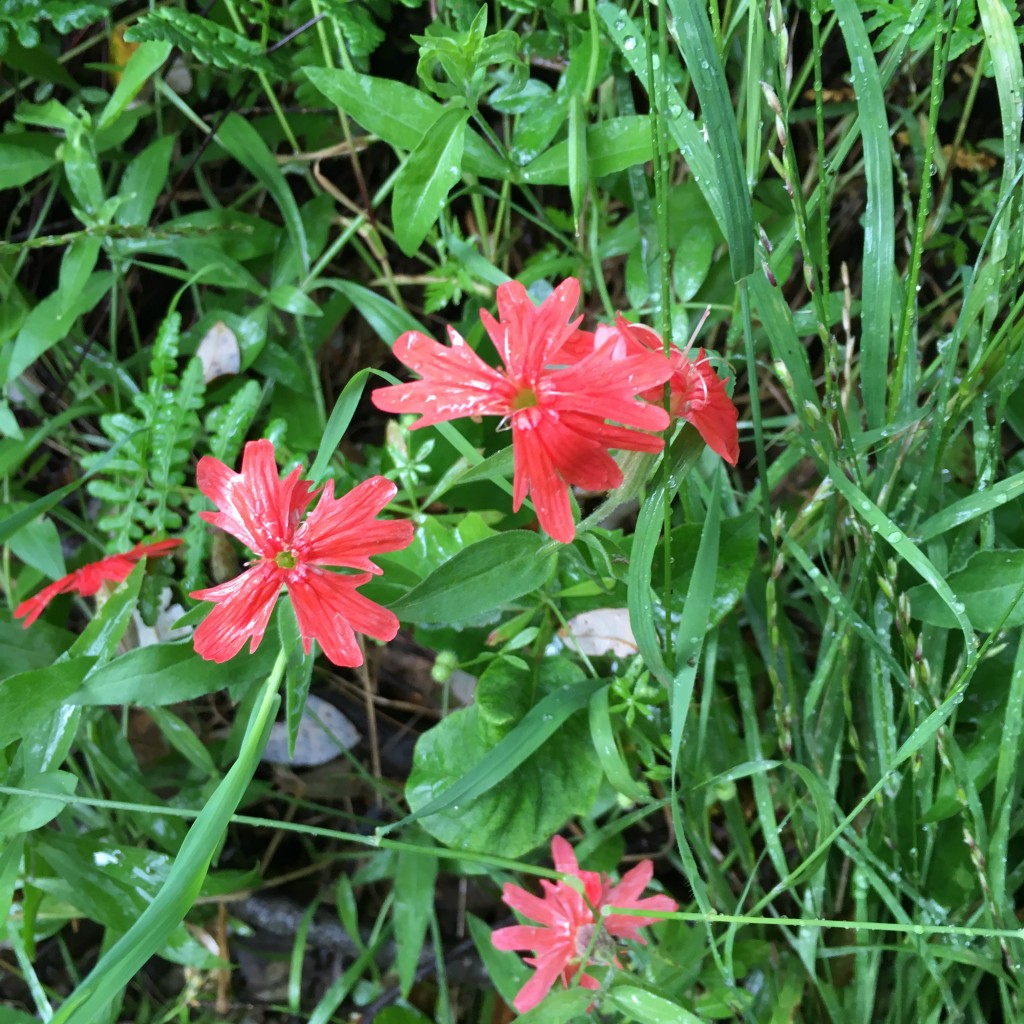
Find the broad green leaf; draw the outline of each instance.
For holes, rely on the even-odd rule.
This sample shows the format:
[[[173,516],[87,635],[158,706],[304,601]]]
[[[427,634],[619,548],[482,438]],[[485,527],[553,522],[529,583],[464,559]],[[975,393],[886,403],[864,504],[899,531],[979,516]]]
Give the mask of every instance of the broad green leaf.
[[[383,342],[390,348],[401,333],[413,330],[428,334],[425,329],[413,316],[390,300],[355,282],[346,280],[325,278],[319,281],[320,285],[332,288],[345,295]]]
[[[525,965],[521,957],[514,953],[495,949],[491,938],[493,929],[473,914],[467,914],[469,930],[478,954],[487,972],[488,977],[504,1000],[511,1006],[516,995],[532,974],[532,970]]]
[[[53,663],[70,645],[74,639],[73,634],[40,618],[30,629],[25,629],[21,623],[8,620],[0,620],[0,679],[13,674],[45,667]]]
[[[626,1015],[627,1019],[644,1024],[703,1024],[703,1020],[678,1004],[657,994],[633,985],[615,985],[607,996],[607,1003]]]
[[[148,715],[157,726],[172,747],[206,778],[216,778],[217,768],[207,747],[189,724],[173,713],[162,707],[149,706]]]
[[[722,521],[717,570],[708,626],[716,625],[740,602],[756,557],[758,539],[758,518],[755,512]],[[702,526],[698,524],[683,524],[672,531],[671,541],[672,577],[674,589],[683,593],[688,586],[702,535]],[[653,579],[659,581],[664,578],[664,547],[659,547],[655,554],[652,570]]]
[[[414,850],[404,849],[398,852],[394,889],[394,920],[397,945],[397,961],[400,988],[403,998],[407,998],[412,987],[429,922],[434,911],[435,883],[438,871],[437,858],[428,852],[421,853]]]
[[[71,298],[62,294],[59,288],[47,296],[29,313],[16,338],[7,361],[5,380],[11,382],[55,344],[67,336],[80,316],[92,310],[113,284],[113,275],[107,271],[101,271],[92,274],[78,295]]]
[[[1024,625],[1024,549],[979,551],[972,556],[963,568],[947,577],[948,584],[963,605],[967,616],[975,628],[987,632],[1000,628],[1011,629]],[[928,584],[911,588],[907,593],[913,615],[925,622],[946,628],[954,627],[959,623],[947,604]]]
[[[158,198],[167,181],[171,157],[176,140],[174,135],[169,134],[159,137],[130,161],[122,176],[118,193],[121,203],[114,216],[115,222],[122,225],[146,225],[151,217]]]
[[[9,837],[41,828],[64,809],[67,801],[60,799],[47,799],[48,794],[66,797],[73,793],[78,781],[77,776],[65,771],[50,771],[23,777],[17,781],[17,788],[34,791],[31,796],[18,794],[8,796],[0,809],[0,836]]]
[[[46,172],[56,164],[55,152],[57,143],[55,138],[40,132],[22,132],[3,136],[0,142],[0,166],[3,170],[0,188],[9,189],[21,186]]]
[[[285,222],[292,244],[300,255],[303,267],[308,271],[310,259],[308,245],[299,210],[293,194],[265,141],[251,124],[235,113],[230,113],[218,129],[216,138],[220,145],[252,174],[271,194]]]
[[[365,128],[391,145],[404,150],[414,150],[424,135],[436,121],[444,108],[423,92],[397,81],[359,74],[341,69],[304,68],[304,73],[316,89]],[[474,131],[468,130],[465,137],[464,170],[482,177],[504,179],[510,176],[511,171],[498,154]]]
[[[172,50],[172,43],[165,41],[150,41],[139,44],[130,57],[120,80],[97,121],[97,129],[101,130],[109,126],[118,119],[130,102],[135,98],[146,82],[162,65],[166,61]]]
[[[516,1024],[567,1024],[574,1021],[585,1021],[591,1019],[588,1010],[594,999],[593,992],[579,987],[574,987],[567,990],[553,989],[538,1006],[516,1018]]]
[[[10,540],[11,549],[18,558],[40,571],[52,581],[64,576],[66,572],[60,540],[55,524],[48,518],[42,518],[28,524],[16,533]]]
[[[267,673],[273,661],[273,649],[265,643],[254,655],[241,655],[227,663],[220,664],[206,660],[195,654],[191,644],[187,642],[158,644],[131,650],[97,669],[67,698],[68,702],[77,705],[129,704],[139,706],[161,706],[192,699]]]
[[[36,878],[36,885],[52,896],[57,904],[67,908],[69,917],[84,917],[102,924],[118,933],[127,932],[151,903],[166,878],[171,863],[169,857],[151,850],[134,849],[82,836],[71,836],[48,830],[45,834],[36,838],[35,850],[53,870],[55,878]],[[182,923],[169,931],[158,953],[165,958],[183,965],[209,969],[215,969],[221,962],[191,936]]]
[[[100,250],[100,238],[82,235],[74,239],[66,249],[61,262],[58,291],[63,298],[63,303],[58,315],[64,316],[70,313],[74,314],[74,308],[78,297],[86,286],[96,266]]]
[[[430,834],[452,848],[517,857],[544,843],[571,817],[591,810],[602,773],[589,739],[586,715],[574,713],[584,709],[601,681],[586,680],[573,663],[550,658],[539,665],[539,684],[547,696],[532,707],[530,674],[501,661],[494,663],[479,679],[475,705],[449,715],[418,740],[405,796],[415,816]]]
[[[44,721],[80,686],[95,662],[93,657],[76,657],[49,667],[15,674],[0,682],[0,705],[4,709],[0,719],[0,748],[21,737]]]
[[[541,586],[550,575],[553,556],[542,557],[541,550],[548,544],[543,537],[527,531],[507,531],[484,539],[464,549],[433,571],[430,575],[391,606],[394,613],[407,622],[449,623],[476,619]]]
[[[652,145],[649,121],[647,117],[637,115],[613,118],[586,127],[585,148],[580,142],[576,143],[578,153],[584,148],[586,152],[586,174],[591,179],[606,176],[652,160]],[[549,184],[568,185],[570,180],[569,140],[550,148],[523,169],[520,176],[522,181],[529,184]]]
[[[414,256],[444,208],[449,192],[460,179],[465,136],[469,110],[453,107],[445,109],[422,137],[407,159],[396,181],[393,194],[392,213],[396,240],[406,256]]]

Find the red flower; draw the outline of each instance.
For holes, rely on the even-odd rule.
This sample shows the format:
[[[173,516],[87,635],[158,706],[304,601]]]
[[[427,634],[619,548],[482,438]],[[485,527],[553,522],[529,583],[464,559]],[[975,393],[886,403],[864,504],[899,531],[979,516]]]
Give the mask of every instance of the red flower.
[[[174,539],[145,544],[141,542],[128,552],[113,555],[86,565],[50,584],[34,596],[22,602],[14,612],[15,619],[27,614],[23,628],[31,626],[54,597],[64,593],[77,592],[83,596],[90,596],[98,592],[104,582],[121,583],[127,578],[138,561],[147,556],[159,557],[179,546],[183,541]]]
[[[579,282],[568,278],[537,308],[519,282],[507,282],[497,289],[499,321],[482,310],[481,319],[502,360],[503,368],[490,368],[451,327],[451,347],[444,346],[416,331],[406,332],[395,342],[394,355],[424,379],[374,391],[373,402],[385,412],[422,412],[414,428],[468,416],[495,415],[507,418],[511,425],[514,457],[513,512],[518,510],[528,492],[532,496],[541,526],[556,540],[569,543],[575,535],[568,486],[576,484],[588,490],[608,490],[621,484],[622,473],[607,449],[627,449],[655,452],[663,447],[663,439],[641,431],[664,431],[669,421],[663,411],[636,399],[637,394],[664,382],[672,371],[667,362],[643,346],[627,352],[624,345],[596,348],[590,342],[594,335],[577,329],[581,318],[570,319],[579,299]],[[568,367],[552,368],[565,346],[587,353]]]
[[[517,925],[499,929],[492,934],[492,942],[498,950],[532,950],[536,956],[525,960],[537,971],[517,995],[513,1006],[522,1014],[540,1003],[558,977],[566,988],[575,974],[592,962],[620,964],[616,955],[615,939],[627,939],[645,944],[638,928],[655,922],[657,918],[611,914],[602,917],[602,907],[672,912],[678,908],[676,902],[664,895],[639,898],[654,874],[652,862],[645,859],[628,871],[617,885],[612,885],[604,874],[580,870],[573,849],[563,837],[555,836],[552,841],[552,855],[556,869],[564,874],[575,876],[582,885],[582,893],[564,880],[554,883],[541,879],[544,897],[538,897],[513,884],[505,884],[502,898],[505,903],[540,925]],[[597,989],[599,982],[583,972],[580,977],[581,987]]]
[[[282,585],[290,595],[307,655],[315,638],[334,665],[357,666],[363,661],[354,631],[391,641],[397,632],[398,620],[393,614],[355,591],[379,571],[369,556],[406,547],[412,541],[413,527],[409,521],[381,521],[374,518],[396,494],[395,485],[379,475],[368,479],[341,498],[334,498],[332,481],[327,482],[316,505],[302,523],[300,519],[317,492],[309,482],[301,481],[298,467],[283,480],[279,476],[272,441],[247,442],[239,474],[215,458],[205,455],[197,465],[198,488],[219,507],[219,512],[201,512],[203,518],[241,540],[259,556],[252,567],[234,579],[190,595],[216,604],[195,632],[195,649],[202,657],[218,662],[228,661],[251,637],[250,653],[259,647]],[[352,576],[331,572],[324,565],[365,570]]]
[[[739,456],[737,421],[739,413],[725,389],[726,381],[718,377],[702,349],[695,360],[673,345],[670,356],[672,371],[670,379],[670,414],[685,419],[695,427],[710,448],[734,466]],[[621,338],[626,339],[627,351],[649,350],[664,352],[664,344],[660,334],[645,325],[631,323],[618,314],[614,328],[599,328],[595,340],[595,348]],[[656,387],[643,392],[641,397],[652,403],[663,405],[664,388]]]

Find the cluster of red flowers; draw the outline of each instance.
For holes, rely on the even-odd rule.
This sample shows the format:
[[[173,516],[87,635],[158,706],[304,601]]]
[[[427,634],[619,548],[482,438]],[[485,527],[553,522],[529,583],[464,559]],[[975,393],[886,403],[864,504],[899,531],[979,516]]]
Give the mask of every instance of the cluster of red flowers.
[[[530,493],[541,525],[556,541],[571,542],[576,532],[568,489],[607,490],[620,485],[623,476],[609,450],[659,451],[672,416],[689,420],[715,452],[734,464],[738,457],[737,412],[702,350],[695,361],[674,347],[667,358],[657,332],[618,316],[614,325],[583,332],[573,314],[579,299],[578,281],[564,281],[540,307],[534,307],[522,285],[513,281],[498,288],[499,320],[482,311],[482,321],[501,359],[502,368],[488,366],[452,328],[449,348],[413,330],[396,340],[395,355],[423,379],[377,390],[372,399],[382,411],[422,413],[415,428],[467,416],[496,415],[511,427],[514,458],[514,511]],[[337,499],[330,481],[319,492],[295,469],[282,480],[271,441],[248,442],[239,473],[209,455],[198,462],[197,486],[218,508],[201,516],[243,542],[257,556],[240,576],[190,595],[215,605],[194,633],[196,653],[217,663],[231,659],[249,641],[250,653],[260,645],[281,590],[288,591],[307,655],[315,638],[334,665],[355,666],[363,662],[356,631],[387,642],[399,628],[396,616],[356,591],[380,570],[370,558],[411,544],[413,524],[376,518],[397,492],[394,484],[382,476],[372,477]],[[616,939],[643,941],[638,930],[657,918],[616,914],[607,908],[674,911],[677,904],[665,895],[640,898],[654,871],[649,860],[642,861],[613,886],[604,874],[580,870],[571,846],[556,835],[551,847],[556,870],[576,881],[542,882],[543,898],[506,884],[503,901],[538,924],[508,926],[493,933],[497,949],[533,951],[536,972],[514,1000],[521,1013],[538,1004],[559,977],[566,986],[578,973],[581,986],[593,989],[599,984],[585,969],[591,963],[619,965]],[[121,583],[141,558],[168,554],[182,541],[165,539],[83,566],[21,603],[14,614],[30,625],[57,594],[72,592],[94,595],[105,582]],[[668,411],[663,407],[666,381],[670,392]]]
[[[672,415],[691,421],[714,451],[734,464],[738,459],[737,410],[701,349],[696,362],[675,347],[667,359],[658,333],[617,316],[616,324],[589,332],[578,329],[582,317],[572,318],[581,294],[578,281],[568,278],[537,308],[520,282],[508,282],[497,289],[499,320],[482,310],[481,318],[504,366],[496,369],[484,362],[455,330],[449,327],[451,346],[444,346],[417,331],[406,332],[395,342],[394,355],[423,379],[376,390],[372,400],[382,411],[422,413],[414,428],[460,418],[495,414],[511,426],[514,458],[513,511],[518,511],[526,495],[531,494],[540,524],[554,540],[570,543],[576,535],[568,489],[573,485],[595,491],[612,489],[622,483],[622,473],[608,449],[660,452],[664,439],[649,432],[666,430]],[[666,380],[671,392],[669,413],[662,406]]]
[[[579,981],[583,988],[597,989],[600,983],[584,970],[589,963],[613,964],[621,968],[614,940],[626,939],[645,944],[638,929],[655,922],[658,918],[605,913],[605,908],[668,912],[677,910],[676,902],[664,895],[639,898],[654,874],[651,860],[643,860],[625,874],[617,885],[612,885],[605,874],[580,869],[573,849],[563,837],[555,836],[552,841],[552,855],[556,870],[576,880],[575,885],[563,879],[554,884],[542,878],[543,897],[538,897],[515,885],[505,884],[502,898],[506,904],[538,924],[509,926],[492,932],[492,943],[501,951],[531,950],[536,956],[525,960],[537,970],[516,996],[513,1006],[523,1014],[541,1002],[556,980],[560,978],[564,988],[582,970]]]
[[[497,288],[499,320],[482,311],[481,317],[504,368],[491,368],[450,328],[451,346],[444,346],[413,330],[395,342],[395,355],[423,379],[374,391],[373,400],[382,411],[422,413],[414,428],[467,416],[498,415],[511,426],[514,457],[513,510],[531,494],[541,526],[556,540],[569,543],[576,535],[568,489],[607,490],[620,485],[623,476],[609,450],[660,451],[671,417],[683,417],[695,426],[712,449],[734,464],[738,457],[737,412],[702,349],[695,361],[674,347],[667,358],[657,332],[618,316],[615,325],[584,332],[574,314],[580,291],[578,281],[569,278],[537,308],[518,281]],[[379,571],[370,556],[407,547],[414,531],[409,521],[376,519],[397,491],[394,484],[381,476],[372,477],[341,498],[334,498],[333,482],[326,483],[314,508],[302,519],[317,493],[296,468],[282,481],[270,440],[246,444],[240,474],[209,455],[199,460],[197,486],[219,509],[201,516],[242,541],[259,557],[237,578],[191,594],[216,605],[195,632],[195,649],[202,657],[223,663],[249,642],[251,652],[259,646],[282,587],[289,592],[307,654],[315,638],[334,665],[353,666],[363,663],[355,631],[389,641],[399,628],[396,617],[355,590]],[[31,624],[55,595],[75,591],[87,596],[97,592],[104,581],[122,582],[142,557],[167,554],[180,540],[144,544],[76,570],[18,606],[15,614]],[[670,391],[669,411],[662,408],[666,381]]]

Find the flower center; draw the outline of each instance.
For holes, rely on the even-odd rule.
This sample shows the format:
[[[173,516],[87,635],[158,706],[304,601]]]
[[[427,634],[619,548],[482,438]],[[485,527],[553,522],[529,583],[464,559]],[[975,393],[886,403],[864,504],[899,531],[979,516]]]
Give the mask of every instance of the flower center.
[[[536,392],[531,388],[527,386],[523,386],[517,391],[512,400],[511,407],[513,412],[538,406],[539,402]]]
[[[274,557],[274,562],[277,567],[287,570],[295,568],[299,561],[291,551],[283,550]]]
[[[595,938],[595,929],[600,927],[596,925],[584,925],[577,928],[576,935],[576,955],[581,959],[586,958],[588,962],[596,964],[611,964],[616,962],[616,945],[613,937],[603,929],[599,929]]]

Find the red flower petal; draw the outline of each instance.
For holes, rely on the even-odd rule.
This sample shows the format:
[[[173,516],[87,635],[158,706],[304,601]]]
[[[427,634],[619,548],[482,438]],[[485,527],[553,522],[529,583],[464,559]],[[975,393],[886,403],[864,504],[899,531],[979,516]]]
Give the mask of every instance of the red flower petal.
[[[357,592],[356,587],[370,580],[371,574],[341,575],[310,566],[289,572],[288,588],[305,650],[309,654],[312,639],[316,639],[330,661],[335,665],[353,667],[363,664],[363,654],[354,636],[357,631],[387,642],[397,634],[399,624],[395,615]]]
[[[308,506],[315,492],[312,485],[299,479],[302,471],[297,468],[283,480],[279,476],[273,443],[267,439],[245,444],[241,473],[235,473],[219,460],[211,456],[204,456],[197,466],[197,481],[200,491],[218,506],[218,511],[201,513],[204,519],[238,538],[256,553],[266,557],[274,557],[289,544],[302,513]]]
[[[227,661],[240,651],[246,640],[251,638],[249,650],[251,654],[259,647],[284,580],[286,571],[268,561],[262,561],[236,578],[213,587],[192,592],[190,596],[202,600],[215,602],[215,606],[197,628],[194,635],[195,650],[202,657],[219,663]]]
[[[381,476],[374,476],[339,498],[334,497],[332,480],[327,482],[318,502],[294,536],[293,549],[300,558],[310,564],[350,567],[379,574],[380,570],[370,561],[370,556],[407,547],[412,542],[413,524],[406,520],[379,520],[375,518],[394,497],[397,492],[397,485]]]
[[[558,953],[540,958],[536,961],[536,972],[520,990],[514,1000],[514,1006],[518,1013],[525,1013],[540,1003],[550,990],[553,984],[566,969],[564,956]]]
[[[381,388],[374,391],[371,398],[377,408],[391,413],[420,412],[424,414],[413,426],[417,428],[467,416],[490,415],[505,415],[511,394],[508,383],[500,373],[484,363],[456,332],[451,331],[452,346],[444,346],[418,332],[407,332],[396,341],[393,351],[396,357],[424,378],[420,381]]]
[[[86,565],[50,584],[34,596],[20,603],[14,614],[15,619],[27,614],[23,628],[30,626],[39,616],[52,599],[62,593],[77,592],[83,596],[96,594],[105,582],[120,583],[127,578],[138,561],[147,556],[159,557],[179,546],[183,541],[176,539],[169,539],[163,541],[137,544],[128,552],[116,554]]]
[[[200,486],[221,508],[205,517],[247,542],[262,560],[238,578],[191,595],[215,602],[215,607],[195,633],[196,650],[203,657],[223,662],[236,654],[251,636],[250,652],[258,647],[283,584],[289,591],[306,653],[316,638],[330,661],[342,667],[362,664],[362,654],[354,633],[361,632],[385,641],[393,638],[399,626],[396,616],[355,591],[378,571],[369,556],[405,547],[412,541],[413,527],[408,521],[381,521],[375,517],[396,494],[396,485],[377,475],[336,499],[333,482],[327,483],[314,509],[300,526],[300,519],[315,494],[311,484],[300,480],[300,469],[280,480],[272,443],[268,440],[247,444],[241,473],[235,474],[216,458],[200,460]],[[358,575],[345,575],[327,571],[323,566],[365,569]]]
[[[516,996],[514,1005],[521,1014],[540,1003],[560,975],[565,986],[578,974],[580,986],[589,989],[600,988],[598,981],[585,973],[590,942],[595,938],[593,928],[604,928],[610,936],[644,942],[637,929],[655,919],[612,914],[604,919],[600,916],[603,906],[669,911],[677,909],[675,902],[665,895],[638,898],[652,877],[653,867],[649,860],[643,861],[628,872],[616,886],[610,885],[606,876],[596,872],[580,870],[573,848],[564,838],[557,836],[552,839],[552,856],[557,870],[582,882],[586,898],[565,879],[555,883],[541,880],[544,897],[539,898],[512,884],[505,885],[502,898],[510,906],[540,924],[536,926],[515,925],[492,932],[492,943],[500,950],[532,950],[536,956],[525,958],[525,962],[535,967],[537,971]],[[601,960],[622,968],[618,958],[604,949]]]

